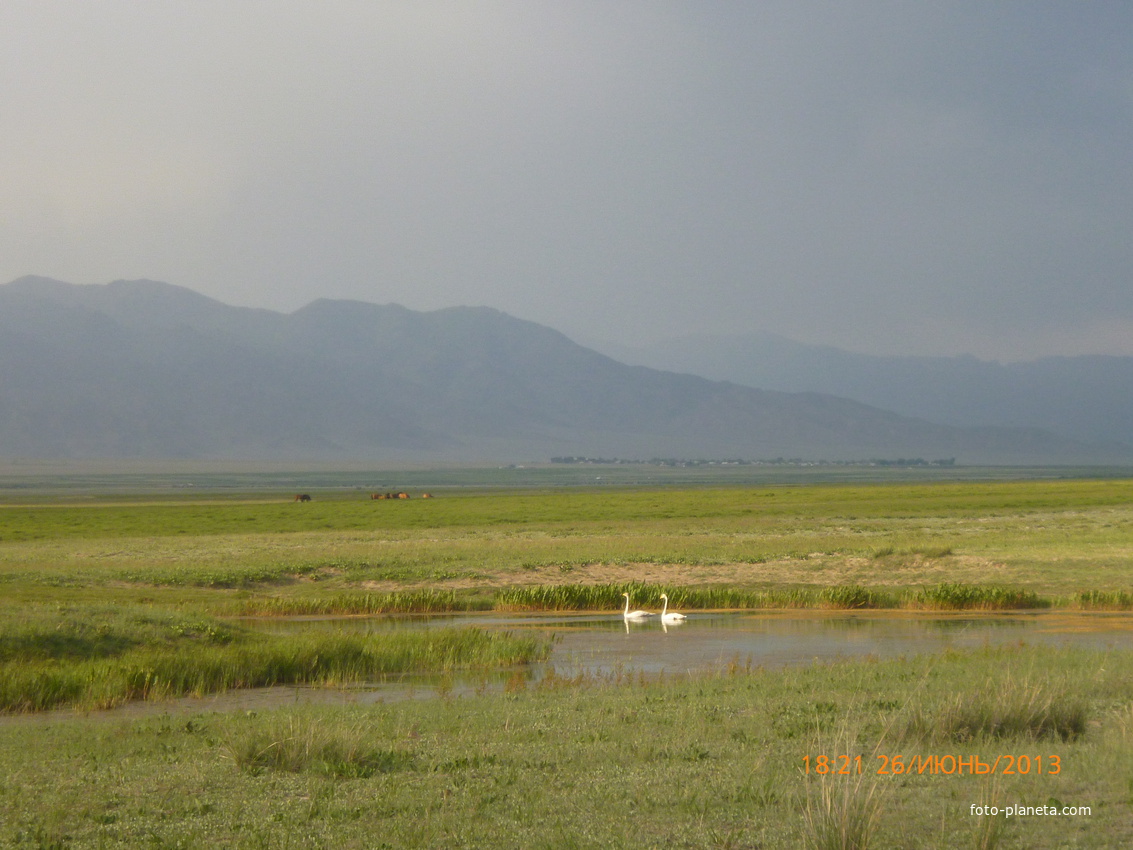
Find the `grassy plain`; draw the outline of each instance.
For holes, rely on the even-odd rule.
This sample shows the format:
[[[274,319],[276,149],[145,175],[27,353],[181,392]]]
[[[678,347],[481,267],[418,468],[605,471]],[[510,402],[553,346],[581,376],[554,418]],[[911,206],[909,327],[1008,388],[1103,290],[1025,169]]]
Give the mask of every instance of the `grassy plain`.
[[[0,723],[0,846],[55,847],[480,847],[825,847],[833,828],[857,828],[867,847],[1113,847],[1133,844],[1133,654],[1022,648],[778,671],[738,667],[681,680],[645,681],[630,675],[529,685],[517,674],[506,692],[375,705],[131,717],[13,714]],[[373,501],[355,487],[310,488],[312,503],[257,489],[102,490],[77,488],[6,490],[0,497],[0,695],[8,712],[62,705],[94,706],[272,682],[347,682],[390,670],[490,670],[540,658],[546,646],[442,632],[397,647],[372,636],[329,647],[315,637],[269,637],[232,618],[243,613],[552,607],[618,608],[622,587],[661,590],[688,606],[1133,607],[1133,480],[1050,480],[792,483],[722,486],[434,488],[431,500]],[[1028,773],[876,773],[895,754],[906,758],[1028,756]],[[1091,805],[1091,815],[992,819],[969,815],[970,804]],[[861,775],[823,776],[818,757],[863,755]]]
[[[0,582],[9,601],[133,600],[227,612],[233,599],[323,597],[340,591],[401,591],[426,588],[488,594],[509,585],[590,584],[640,581],[692,587],[727,585],[754,589],[858,586],[900,592],[942,583],[1008,586],[1060,600],[1082,591],[1126,592],[1133,521],[1133,481],[1119,479],[737,487],[448,492],[429,500],[370,501],[365,493],[330,491],[307,503],[293,503],[288,496],[249,493],[41,503],[12,500],[0,505]]]

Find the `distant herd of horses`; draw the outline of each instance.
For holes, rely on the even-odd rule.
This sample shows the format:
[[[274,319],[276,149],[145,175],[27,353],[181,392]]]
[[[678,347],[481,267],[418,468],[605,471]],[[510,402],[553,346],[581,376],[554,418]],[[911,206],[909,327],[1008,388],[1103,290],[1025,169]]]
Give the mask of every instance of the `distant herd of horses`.
[[[370,500],[376,500],[397,499],[406,500],[412,497],[406,492],[389,492],[385,493],[370,493]],[[308,502],[312,501],[312,497],[308,494],[296,494],[293,501],[300,502]],[[422,494],[420,498],[425,499],[433,498],[431,494],[426,492]]]

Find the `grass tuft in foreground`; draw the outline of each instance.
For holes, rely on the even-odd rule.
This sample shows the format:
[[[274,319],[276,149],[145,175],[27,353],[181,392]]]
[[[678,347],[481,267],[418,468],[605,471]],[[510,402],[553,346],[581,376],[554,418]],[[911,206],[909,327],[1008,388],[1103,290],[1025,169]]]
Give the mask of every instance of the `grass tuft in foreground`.
[[[803,814],[804,836],[808,850],[866,850],[874,844],[880,822],[881,802],[875,778],[856,773],[850,776],[828,775],[818,777],[816,790],[808,789],[807,803]]]
[[[999,809],[1003,801],[1001,787],[996,779],[990,779],[983,785],[978,803],[981,813],[975,817],[971,835],[971,845],[974,850],[995,850],[1000,845],[1007,821],[1004,817],[988,814],[989,809]]]
[[[1086,733],[1088,714],[1086,703],[1080,698],[1047,681],[1027,679],[990,682],[978,689],[960,691],[936,706],[922,704],[913,711],[907,722],[904,738],[911,740],[925,740],[936,743],[963,743],[981,740],[1063,741],[1074,742]]]
[[[372,734],[362,722],[320,722],[301,716],[275,715],[269,724],[252,725],[233,734],[223,747],[223,752],[240,770],[253,775],[269,770],[297,773],[308,773],[335,778],[366,778],[381,773],[391,773],[413,769],[416,763],[413,754],[402,750],[374,746]]]

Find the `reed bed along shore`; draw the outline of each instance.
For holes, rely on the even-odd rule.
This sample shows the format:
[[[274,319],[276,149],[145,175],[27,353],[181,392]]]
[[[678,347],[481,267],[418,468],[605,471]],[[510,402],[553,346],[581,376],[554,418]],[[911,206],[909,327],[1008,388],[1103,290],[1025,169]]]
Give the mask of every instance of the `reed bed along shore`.
[[[551,648],[546,637],[466,628],[372,634],[329,634],[316,632],[281,635],[267,634],[203,617],[187,617],[140,608],[30,611],[18,618],[6,617],[0,631],[0,712],[31,712],[63,707],[103,709],[134,700],[197,696],[235,689],[288,684],[336,685],[410,673],[434,673],[507,667],[544,659]]]
[[[618,611],[624,604],[623,593],[628,593],[635,604],[656,605],[664,592],[672,607],[688,611],[805,609],[828,610],[1012,611],[1063,608],[1072,610],[1133,611],[1133,593],[1121,591],[1086,591],[1067,597],[1042,596],[1026,589],[946,583],[905,591],[849,585],[845,586],[759,589],[724,586],[684,587],[642,582],[617,582],[597,584],[562,584],[507,587],[489,591],[422,590],[398,592],[341,592],[307,596],[255,596],[230,605],[224,613],[234,616],[372,615],[401,613],[512,612]]]
[[[259,596],[241,601],[230,607],[228,613],[238,616],[324,616],[347,615],[413,614],[489,611],[496,608],[492,598],[480,592],[460,592],[453,590],[422,589],[418,590],[383,592],[342,591],[303,597]]]
[[[9,664],[0,667],[0,712],[31,712],[63,707],[104,710],[130,701],[206,695],[235,689],[298,684],[334,685],[377,680],[385,676],[412,673],[438,673],[481,668],[508,667],[544,658],[549,644],[542,638],[471,629],[453,629],[419,633],[357,636],[341,635],[304,635],[223,646],[197,647],[190,652],[145,650],[93,661]]]

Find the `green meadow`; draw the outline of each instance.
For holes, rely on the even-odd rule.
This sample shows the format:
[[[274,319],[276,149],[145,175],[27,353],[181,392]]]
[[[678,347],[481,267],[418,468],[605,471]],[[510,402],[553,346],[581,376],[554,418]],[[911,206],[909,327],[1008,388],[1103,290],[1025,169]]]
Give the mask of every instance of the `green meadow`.
[[[601,677],[531,680],[524,671],[547,656],[551,640],[473,628],[356,633],[264,629],[272,617],[462,611],[621,610],[623,591],[645,600],[664,592],[683,611],[731,609],[895,609],[903,611],[1133,610],[1133,480],[1118,478],[979,480],[682,480],[597,486],[552,478],[515,488],[497,471],[490,487],[463,480],[415,488],[408,500],[374,500],[355,483],[263,488],[247,477],[203,487],[73,484],[0,489],[0,846],[27,847],[969,847],[1118,847],[1133,841],[1133,653],[1019,647],[779,670],[741,662],[681,677],[644,678],[628,670]],[[170,700],[271,685],[322,687],[342,704],[216,713]],[[434,697],[368,705],[346,704],[351,685],[414,673],[433,676]],[[970,806],[1090,806],[1090,815],[979,816]],[[452,677],[486,682],[473,693],[453,695]]]

